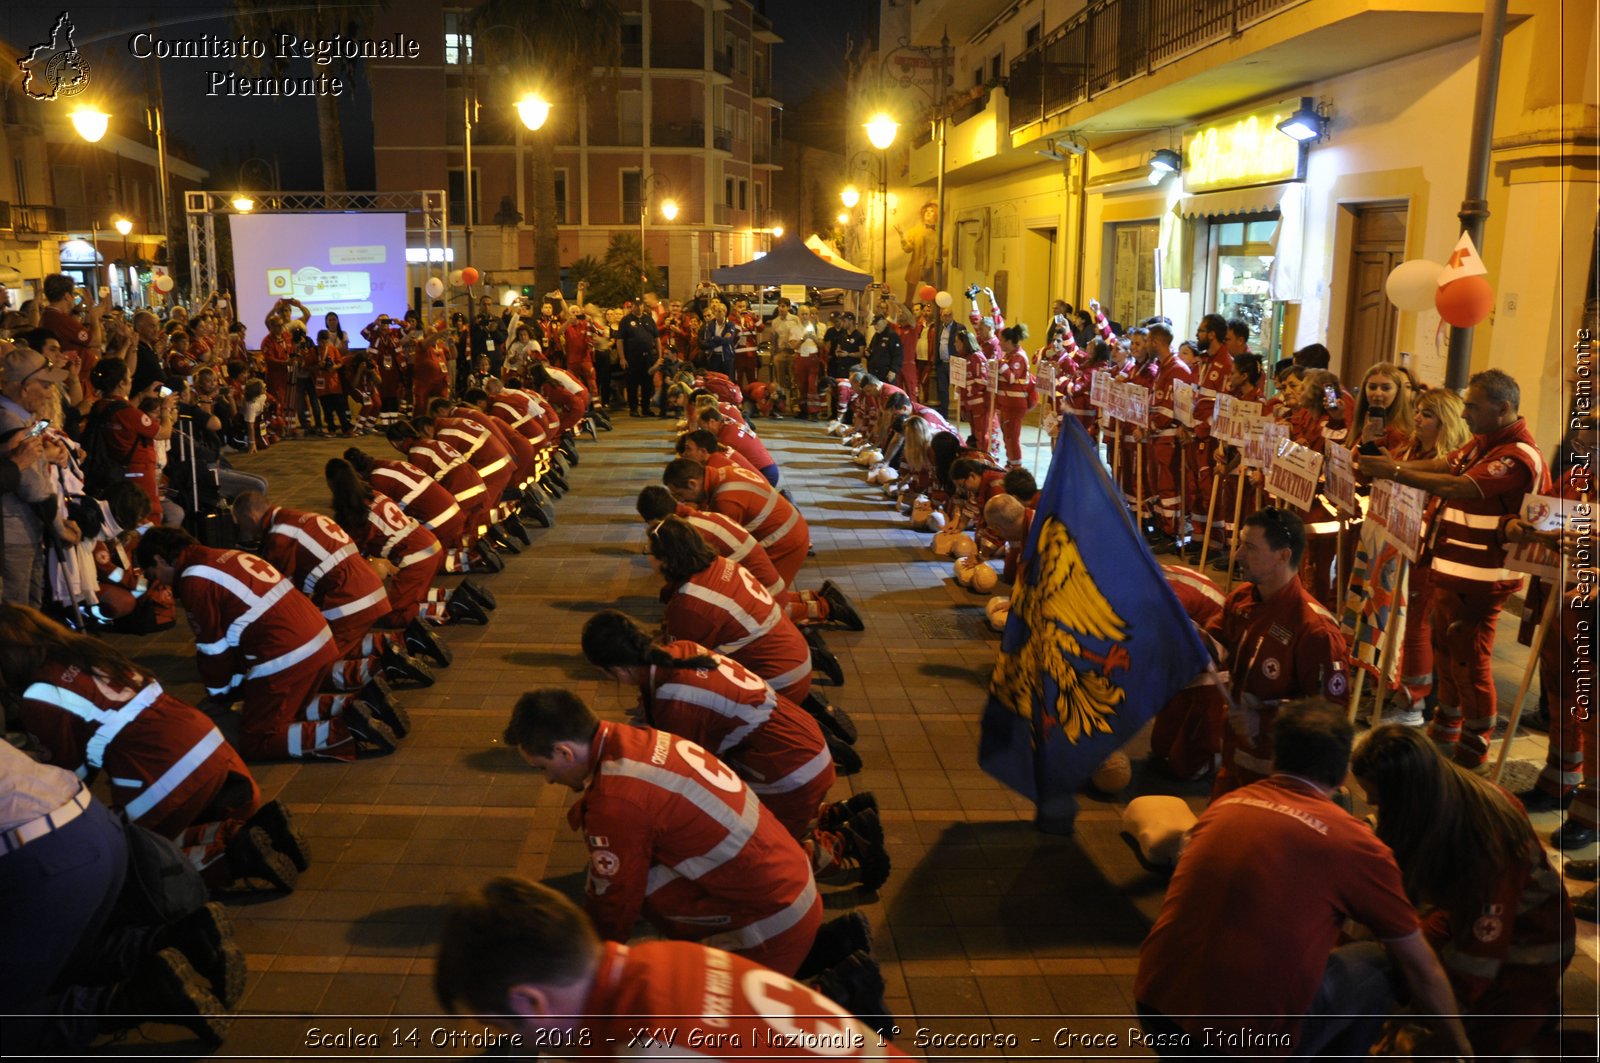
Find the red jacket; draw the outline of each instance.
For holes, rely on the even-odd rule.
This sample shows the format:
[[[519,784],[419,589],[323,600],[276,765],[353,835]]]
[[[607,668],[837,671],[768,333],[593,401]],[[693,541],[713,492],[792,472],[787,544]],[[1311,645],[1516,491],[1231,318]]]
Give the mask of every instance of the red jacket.
[[[1512,587],[1521,583],[1521,574],[1504,568],[1506,545],[1499,541],[1498,529],[1503,517],[1519,513],[1525,493],[1548,494],[1551,487],[1549,472],[1523,417],[1489,436],[1477,436],[1447,457],[1452,473],[1470,478],[1479,486],[1479,497],[1443,501],[1436,513],[1428,537],[1434,586],[1471,592]]]
[[[776,594],[782,590],[784,582],[764,549],[749,532],[729,517],[714,511],[702,511],[686,504],[678,504],[676,515],[686,521],[698,531],[703,539],[719,556],[743,566],[771,593]]]
[[[797,556],[803,558],[810,544],[809,529],[800,512],[759,474],[730,465],[724,468],[707,468],[705,483],[705,506],[733,519],[752,534],[781,571]]]
[[[730,948],[750,948],[802,920],[819,903],[807,855],[737,774],[701,746],[666,732],[602,722],[592,744],[592,774],[587,788],[569,811],[569,823],[584,835],[590,854],[585,906],[602,939],[625,942],[642,914],[665,935]]]
[[[374,490],[389,497],[401,511],[415,519],[435,534],[443,543],[454,544],[460,538],[465,516],[454,496],[424,471],[409,462],[375,458],[370,482]]]
[[[733,658],[783,693],[803,685],[808,692],[812,666],[809,646],[795,625],[748,570],[721,557],[687,581],[669,588],[663,625],[671,638],[692,640]]]
[[[461,504],[470,508],[486,505],[489,501],[484,498],[486,490],[483,478],[464,456],[446,442],[419,438],[412,444],[407,456],[411,464],[424,470]]]
[[[758,436],[743,423],[733,423],[725,421],[718,430],[718,442],[732,449],[746,458],[754,469],[759,470],[776,464]]]
[[[490,414],[499,419],[529,443],[538,452],[549,448],[553,442],[542,419],[538,416],[538,412],[530,401],[527,393],[508,389],[489,397]]]
[[[441,546],[436,536],[404,513],[386,496],[379,494],[374,496],[368,508],[368,520],[361,533],[353,537],[364,555],[386,559],[400,569],[426,561],[440,552]]]
[[[319,608],[331,625],[339,621],[346,630],[370,625],[392,611],[382,581],[362,557],[353,540],[328,516],[275,506],[265,514],[261,555],[291,579]]]

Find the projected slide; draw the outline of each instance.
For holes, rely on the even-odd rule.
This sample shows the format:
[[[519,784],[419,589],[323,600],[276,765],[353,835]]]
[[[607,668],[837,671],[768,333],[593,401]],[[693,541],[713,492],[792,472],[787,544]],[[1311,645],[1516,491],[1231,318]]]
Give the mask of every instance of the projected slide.
[[[314,338],[328,312],[338,313],[352,349],[367,345],[359,331],[381,312],[400,318],[407,306],[404,214],[321,214],[229,215],[240,320],[246,325],[248,346],[258,347],[265,334],[264,318],[279,299],[296,299],[309,308],[313,317],[308,327]]]

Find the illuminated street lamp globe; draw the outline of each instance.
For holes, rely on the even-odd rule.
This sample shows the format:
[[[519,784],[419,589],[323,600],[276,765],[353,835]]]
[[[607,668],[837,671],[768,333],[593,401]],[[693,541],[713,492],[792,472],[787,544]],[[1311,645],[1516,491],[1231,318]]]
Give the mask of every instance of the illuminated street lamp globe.
[[[890,147],[896,136],[898,129],[898,123],[891,117],[884,113],[880,113],[873,116],[865,125],[868,138],[873,147],[881,151]]]
[[[84,106],[72,111],[71,120],[77,133],[86,141],[92,143],[99,142],[105,135],[108,129],[109,115],[93,106]]]
[[[849,215],[844,212],[840,212],[836,217],[837,223],[842,226],[848,224],[850,220]]]
[[[114,222],[114,227],[119,234],[125,237],[129,235],[133,229],[133,225],[132,221],[126,218],[119,217]]]
[[[861,192],[852,185],[843,189],[840,194],[840,198],[843,205],[848,209],[853,209],[859,201]]]
[[[527,94],[515,103],[515,107],[524,126],[531,131],[538,131],[548,119],[552,104],[537,94]]]
[[[772,236],[775,238],[781,238],[784,234],[784,229],[781,225],[777,225],[772,228]]]
[[[674,199],[665,199],[660,206],[660,210],[663,217],[669,222],[675,220],[680,209]]]

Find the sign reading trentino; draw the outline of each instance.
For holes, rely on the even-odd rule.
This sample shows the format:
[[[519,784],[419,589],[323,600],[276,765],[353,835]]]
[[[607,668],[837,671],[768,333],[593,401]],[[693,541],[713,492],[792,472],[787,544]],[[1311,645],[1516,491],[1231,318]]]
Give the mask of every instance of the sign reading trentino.
[[[1299,109],[1301,99],[1294,98],[1251,113],[1227,117],[1185,132],[1183,136],[1184,190],[1190,193],[1299,180],[1304,176],[1305,146],[1279,131],[1276,126]]]

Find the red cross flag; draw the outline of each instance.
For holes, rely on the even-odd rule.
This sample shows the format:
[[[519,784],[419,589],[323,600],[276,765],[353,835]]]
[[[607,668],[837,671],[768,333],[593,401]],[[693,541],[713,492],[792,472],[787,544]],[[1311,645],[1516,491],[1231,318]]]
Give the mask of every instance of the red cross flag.
[[[1463,233],[1438,278],[1437,284],[1441,289],[1454,281],[1465,277],[1485,275],[1487,271],[1470,235]]]

